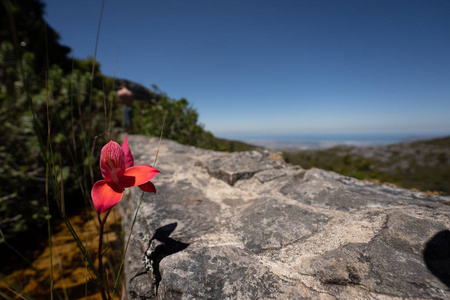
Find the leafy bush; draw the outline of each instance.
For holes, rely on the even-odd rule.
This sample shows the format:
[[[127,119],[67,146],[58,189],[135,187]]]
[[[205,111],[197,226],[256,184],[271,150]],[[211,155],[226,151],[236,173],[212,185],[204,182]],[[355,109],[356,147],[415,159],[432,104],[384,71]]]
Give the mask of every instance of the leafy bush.
[[[136,102],[135,127],[135,132],[141,134],[152,136],[159,136],[161,132],[164,116],[167,112],[164,129],[164,137],[178,142],[184,144],[211,149],[217,149],[218,145],[212,134],[204,130],[202,125],[198,124],[198,113],[191,107],[186,99],[175,100],[163,95],[157,102]]]
[[[53,180],[58,184],[65,182],[64,192],[70,206],[77,206],[83,198],[79,189],[87,191],[93,179],[92,163],[94,162],[92,152],[93,148],[91,140],[97,137],[105,139],[105,134],[110,126],[107,122],[104,113],[104,92],[91,87],[90,73],[74,70],[69,74],[65,74],[62,69],[54,64],[48,72],[47,80],[38,77],[34,72],[34,54],[25,51],[22,56],[16,60],[11,43],[4,42],[0,46],[0,115],[2,143],[0,147],[0,156],[2,163],[0,167],[0,212],[2,221],[1,228],[6,233],[25,231],[29,228],[39,226],[46,213],[45,198],[63,187],[51,186],[47,193],[45,183]],[[46,171],[50,165],[54,178],[48,178]]]

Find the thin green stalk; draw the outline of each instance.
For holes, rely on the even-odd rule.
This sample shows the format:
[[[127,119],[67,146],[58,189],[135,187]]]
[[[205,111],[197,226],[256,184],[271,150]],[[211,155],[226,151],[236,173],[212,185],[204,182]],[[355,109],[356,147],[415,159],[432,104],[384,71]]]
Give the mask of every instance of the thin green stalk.
[[[103,281],[100,276],[100,274],[94,264],[88,252],[82,243],[76,232],[72,226],[67,216],[64,216],[63,219],[66,225],[73,237],[78,247],[82,253],[83,257],[85,257],[87,264],[91,269],[94,273],[95,276],[97,280],[98,285],[103,289],[104,289],[105,285]],[[87,290],[87,281],[86,283],[86,292]]]
[[[0,291],[0,296],[7,300],[15,300],[4,293]],[[10,291],[13,292],[15,295],[15,292],[14,291]],[[8,290],[10,289],[8,288],[7,288]]]
[[[73,151],[68,145],[67,150],[67,152],[69,155],[73,163],[73,172],[79,176],[79,177],[83,177],[83,175],[78,166],[76,154],[76,146],[75,137],[73,115],[73,102],[71,99],[71,115],[72,133],[73,147]],[[64,131],[64,127],[60,117],[58,113],[55,116],[58,124],[60,129],[62,129],[65,136],[69,135]],[[63,204],[64,198],[64,191],[62,181],[61,182],[61,188],[59,192],[60,196],[61,194],[61,199],[60,203],[62,208],[64,207],[64,202]],[[84,187],[83,183],[80,182],[80,188],[82,192],[84,191]],[[61,172],[62,172],[62,163],[60,158],[60,165],[59,165]],[[61,174],[61,179],[62,177],[62,173]],[[87,198],[84,199],[87,200]]]
[[[105,0],[103,0],[102,3],[97,31],[97,33],[94,53],[91,77],[91,85],[89,93],[89,120],[88,118],[89,129],[86,136],[86,141],[89,141],[91,139],[92,123],[92,118],[91,114],[92,110],[92,98],[93,89],[94,77],[96,58],[98,46],[98,42],[99,38],[102,19],[103,12],[105,3]],[[91,178],[91,185],[95,184],[94,183],[94,176],[92,164],[91,160],[89,159],[88,165],[90,178]],[[86,150],[88,150],[87,148],[86,146]],[[88,152],[85,153],[88,154]]]
[[[104,103],[105,125],[105,132],[108,133],[109,124],[108,123],[107,106],[107,97],[105,88],[104,83],[104,79],[102,82],[103,93]]]
[[[94,153],[95,147],[96,142],[99,137],[98,134],[96,137],[95,135],[93,142],[92,141],[92,146],[90,154],[90,157],[93,157]],[[91,179],[91,186],[95,185],[94,184],[93,179],[94,181],[94,178],[92,164],[91,160],[89,160],[89,167],[91,175],[90,177]],[[90,206],[95,210],[94,206],[92,201],[88,201],[90,202]]]
[[[48,182],[49,172],[47,169],[46,176],[46,195],[47,213],[47,217],[46,215],[47,221],[47,225],[49,241],[49,246],[50,266],[50,281],[51,299],[53,299],[53,287],[54,283],[53,274],[53,268],[52,249],[51,229],[50,220],[50,210],[49,206],[48,187]]]
[[[85,299],[87,300],[88,284],[88,266],[87,257],[85,257]],[[88,242],[88,238],[86,238],[86,245]]]
[[[63,269],[62,260],[61,262],[61,257],[56,253],[55,253],[57,258],[59,267],[61,272],[61,280],[62,288],[64,295],[65,300],[69,300],[69,299],[65,282],[64,274]]]
[[[73,74],[74,68],[74,55],[72,51],[72,69],[70,77],[70,93],[69,91],[70,98],[70,102],[71,122],[72,144],[74,155],[75,155],[74,162],[76,162],[77,158],[76,144],[75,139],[75,127],[74,116],[73,112],[74,106],[73,101],[74,103],[74,93],[73,80],[74,72]]]
[[[112,295],[113,297],[120,277],[122,268],[124,263],[127,250],[131,236],[134,225],[136,221],[138,212],[143,199],[144,193],[145,192],[143,192],[140,198],[140,200],[133,219],[131,229],[130,227],[130,232],[128,236],[126,245],[123,253],[121,262],[114,286]],[[155,166],[157,161],[159,151],[163,134],[166,116],[167,115],[167,111],[166,111],[163,119],[163,123],[162,125],[160,138],[157,150],[155,157],[155,160],[153,166]]]
[[[64,189],[64,184],[63,171],[62,164],[61,155],[59,152],[59,165],[61,181],[60,188],[61,192],[60,197],[60,212],[63,217],[65,214],[65,208]]]
[[[8,285],[9,288],[7,289],[9,290],[17,296],[18,296],[23,299],[27,299],[32,300],[32,298],[27,294],[22,293],[19,288],[11,284],[2,278],[0,278],[0,282],[1,281]]]
[[[109,113],[108,120],[108,129],[107,134],[108,138],[111,138],[111,130],[110,126],[112,118],[113,107],[114,102],[112,102],[116,99],[110,99]],[[112,90],[115,91],[116,73],[118,62],[119,52],[119,48],[120,44],[118,44],[116,53],[116,57],[114,70],[113,81],[113,86]]]
[[[64,215],[63,219],[66,225],[73,237],[78,247],[81,251],[83,255],[86,259],[90,267],[93,271],[97,279],[98,283],[103,287],[103,283],[100,279],[100,277],[96,267],[95,266],[89,254],[86,249],[83,245],[81,241],[71,224],[66,215],[65,217]]]
[[[100,278],[100,276],[91,258],[89,253],[83,245],[75,230],[73,228],[67,216],[64,216],[63,219],[66,225],[73,237],[84,258],[86,259],[87,264],[94,273],[97,283],[100,287],[104,287],[104,283],[103,282]],[[86,296],[87,294],[87,281],[86,283]]]
[[[98,43],[100,32],[101,25],[103,12],[105,3],[105,0],[103,0],[100,14],[98,26],[96,40],[95,48],[94,53],[93,61],[93,65],[91,79],[92,81],[94,77],[95,64],[96,58],[97,53]]]
[[[114,71],[113,80],[114,78],[114,87],[115,85],[116,73],[118,62],[119,53],[120,43],[118,43],[116,53],[116,57]]]
[[[11,245],[6,239],[1,229],[0,230],[0,235],[3,240],[3,243],[17,255],[24,261],[40,276],[48,283],[51,283],[47,280],[49,279],[38,269],[24,256]],[[62,299],[60,295],[58,293],[59,298]]]
[[[111,255],[112,262],[113,266],[117,265],[117,261],[115,255]],[[117,224],[118,222],[117,216],[116,214],[116,210],[113,211],[114,224]],[[116,232],[115,232],[117,236],[120,236],[120,231],[119,233],[116,229]],[[108,244],[112,244],[111,243],[109,240],[109,239],[107,235],[107,240]],[[112,251],[111,253],[113,253]]]
[[[118,272],[115,282],[113,290],[112,297],[114,297],[115,291],[121,274],[122,268],[124,264],[126,254],[127,250],[130,240],[133,228],[136,221],[138,212],[142,202],[144,194],[144,192],[143,191],[135,213],[130,230],[125,248],[124,249],[120,266]]]
[[[95,67],[97,51],[98,47],[98,43],[100,32],[101,25],[103,12],[105,3],[105,0],[103,0],[102,3],[97,31],[96,41],[95,46],[94,52],[92,69],[91,80],[91,85],[89,101],[89,125],[91,125],[91,116],[92,98],[92,94],[94,78]],[[88,140],[90,140],[90,135],[88,135]],[[88,127],[91,128],[91,126]]]
[[[155,157],[155,160],[153,166],[154,168],[156,165],[156,164],[158,156],[161,143],[161,139],[162,141],[164,127],[167,114],[167,112],[166,110],[163,120],[163,122],[161,130],[160,138],[157,150]]]
[[[81,192],[86,203],[89,203],[87,195],[89,194],[87,187],[88,185],[85,174],[85,170],[83,166],[81,171],[78,165],[79,163],[77,155],[75,132],[75,124],[78,123],[79,128],[82,130],[84,129],[82,122],[82,115],[81,104],[78,98],[78,90],[75,94],[74,81],[74,68],[75,60],[72,55],[72,71],[70,79],[70,100],[71,122],[72,126],[71,127],[71,133],[73,152],[69,151],[71,157],[74,164],[75,172],[79,178],[79,183]],[[85,153],[89,153],[85,135],[81,140],[82,149],[85,151],[81,153],[81,164],[82,166],[85,159]],[[79,117],[77,122],[73,112],[75,107],[77,108]],[[62,124],[58,114],[57,117],[59,124]],[[64,128],[64,125],[59,127]],[[80,86],[77,87],[80,88]]]
[[[100,216],[100,214],[98,214],[99,227],[99,234],[98,255],[98,271],[100,278],[101,281],[104,282],[103,275],[103,258],[102,260],[103,254],[102,255],[103,238],[104,226],[106,222],[106,220],[111,211],[111,209],[109,209],[104,216],[103,219]],[[101,287],[101,292],[103,300],[107,300],[107,298],[105,293],[108,289],[107,284],[106,285]],[[106,286],[106,290],[105,292],[105,288]]]
[[[49,244],[50,266],[50,296],[51,300],[53,300],[53,288],[54,284],[53,271],[53,266],[52,243],[51,229],[50,218],[49,192],[48,186],[50,177],[50,168],[49,161],[51,160],[50,155],[50,149],[51,145],[50,126],[48,98],[48,81],[46,75],[46,91],[47,97],[46,101],[47,113],[47,147],[46,154],[47,158],[46,169],[46,177],[45,186],[46,196],[47,214],[46,218],[47,220],[47,224]]]

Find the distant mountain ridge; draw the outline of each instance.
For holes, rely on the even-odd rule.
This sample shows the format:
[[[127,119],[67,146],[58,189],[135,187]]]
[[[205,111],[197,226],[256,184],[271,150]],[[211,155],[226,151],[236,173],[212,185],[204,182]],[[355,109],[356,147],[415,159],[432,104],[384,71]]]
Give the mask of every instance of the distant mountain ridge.
[[[425,191],[434,191],[445,194],[450,196],[450,136],[441,138],[379,146],[362,147],[344,146],[337,146],[332,148],[320,150],[304,150],[284,153],[287,162],[300,165],[305,168],[316,167],[361,179],[375,180],[383,182],[389,182],[407,188],[413,188]]]

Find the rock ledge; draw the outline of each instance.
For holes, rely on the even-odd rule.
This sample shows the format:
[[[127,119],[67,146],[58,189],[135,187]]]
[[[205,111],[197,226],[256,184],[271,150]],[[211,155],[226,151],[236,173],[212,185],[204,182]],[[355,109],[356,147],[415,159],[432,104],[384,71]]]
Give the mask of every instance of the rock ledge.
[[[450,206],[442,204],[450,197],[428,196],[422,193],[358,180],[318,169],[304,170],[300,167],[287,165],[277,156],[265,151],[222,153],[181,145],[169,140],[162,140],[157,166],[162,172],[153,180],[159,193],[144,195],[132,236],[125,263],[126,285],[129,299],[398,299],[405,298],[428,299],[450,299]],[[152,163],[159,140],[140,136],[129,136],[129,143],[137,163]],[[141,195],[140,189],[132,189],[123,199],[120,206],[125,232],[129,232],[130,224]]]

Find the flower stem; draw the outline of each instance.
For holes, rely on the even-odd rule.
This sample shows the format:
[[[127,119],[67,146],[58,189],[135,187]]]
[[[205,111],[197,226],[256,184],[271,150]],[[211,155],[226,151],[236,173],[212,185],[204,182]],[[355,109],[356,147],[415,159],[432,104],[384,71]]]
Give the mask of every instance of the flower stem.
[[[98,214],[99,228],[99,234],[98,255],[98,272],[102,286],[100,287],[101,289],[102,298],[103,300],[107,300],[106,293],[105,295],[105,290],[107,290],[107,285],[103,280],[103,267],[102,258],[103,236],[104,226],[106,222],[106,220],[111,210],[108,210],[104,216],[102,220],[100,217],[100,214]]]
[[[130,240],[134,225],[137,218],[138,212],[142,202],[144,194],[144,192],[143,191],[135,213],[130,230],[130,232],[128,236],[127,242],[122,255],[122,258],[118,273],[116,278],[112,294],[112,297],[115,297],[114,296],[118,282],[124,263],[127,250]]]

